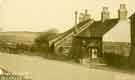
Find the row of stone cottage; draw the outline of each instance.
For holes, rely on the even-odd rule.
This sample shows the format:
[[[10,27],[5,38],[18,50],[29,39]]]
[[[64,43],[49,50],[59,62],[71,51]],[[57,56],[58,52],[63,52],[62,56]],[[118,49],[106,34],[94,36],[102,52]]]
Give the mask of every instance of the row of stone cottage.
[[[130,18],[133,21],[129,21],[129,17],[127,15],[128,13],[128,11],[125,4],[120,4],[120,8],[118,10],[118,17],[116,18],[110,18],[110,13],[108,9],[108,7],[103,7],[103,9],[101,13],[101,20],[96,21],[90,18],[90,15],[89,15],[87,10],[85,10],[85,13],[81,13],[79,17],[79,22],[78,19],[78,13],[76,10],[75,15],[75,23],[76,23],[72,28],[49,41],[49,45],[55,53],[60,54],[58,55],[65,54],[65,55],[72,52],[70,52],[71,50],[74,54],[83,53],[84,50],[85,50],[88,52],[84,52],[84,53],[96,56],[97,57],[99,57],[103,55],[103,53],[107,52],[108,53],[112,52],[117,54],[121,54],[127,56],[129,56],[129,54],[131,50],[131,43],[135,42],[135,40],[131,40],[133,39],[134,30],[131,26],[134,19],[132,18],[134,15],[134,14],[130,16]],[[84,49],[83,51],[82,48]],[[130,29],[132,28],[132,30]],[[132,37],[131,35],[132,33]]]

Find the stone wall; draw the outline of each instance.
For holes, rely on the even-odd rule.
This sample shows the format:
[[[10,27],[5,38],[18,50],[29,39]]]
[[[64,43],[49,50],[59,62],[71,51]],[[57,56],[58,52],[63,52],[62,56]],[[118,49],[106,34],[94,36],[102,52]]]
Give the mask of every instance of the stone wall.
[[[130,51],[131,45],[130,43],[122,42],[103,42],[103,53],[111,53],[118,54],[126,56],[129,56],[130,55]]]

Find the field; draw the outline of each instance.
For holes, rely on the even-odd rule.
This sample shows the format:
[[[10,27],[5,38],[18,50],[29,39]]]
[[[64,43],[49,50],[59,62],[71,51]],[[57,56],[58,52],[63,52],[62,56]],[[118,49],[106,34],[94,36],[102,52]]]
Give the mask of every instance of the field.
[[[25,32],[0,32],[0,41],[9,42],[15,43],[20,42],[18,43],[32,44],[34,40],[41,32],[27,32],[23,31]]]

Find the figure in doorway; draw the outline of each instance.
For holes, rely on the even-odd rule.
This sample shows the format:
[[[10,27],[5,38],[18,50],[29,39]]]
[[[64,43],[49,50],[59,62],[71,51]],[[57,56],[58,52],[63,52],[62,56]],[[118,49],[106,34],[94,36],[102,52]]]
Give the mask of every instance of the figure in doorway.
[[[98,49],[96,48],[89,47],[88,50],[88,54],[90,62],[91,61],[95,59],[97,59],[97,57]]]

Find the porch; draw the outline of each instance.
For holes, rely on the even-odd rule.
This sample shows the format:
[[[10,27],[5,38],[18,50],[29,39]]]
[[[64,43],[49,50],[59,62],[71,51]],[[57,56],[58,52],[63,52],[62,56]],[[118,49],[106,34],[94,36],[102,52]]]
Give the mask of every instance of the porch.
[[[102,56],[103,56],[102,53],[102,38],[100,37],[74,37],[72,44],[72,55],[74,58],[76,60],[81,63],[86,62],[95,62],[99,61]]]

